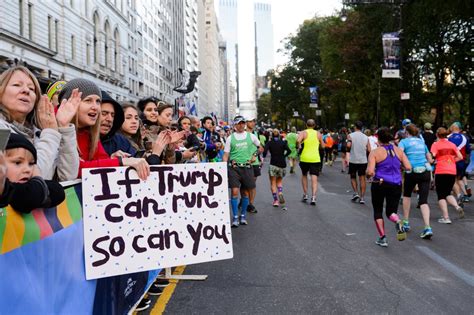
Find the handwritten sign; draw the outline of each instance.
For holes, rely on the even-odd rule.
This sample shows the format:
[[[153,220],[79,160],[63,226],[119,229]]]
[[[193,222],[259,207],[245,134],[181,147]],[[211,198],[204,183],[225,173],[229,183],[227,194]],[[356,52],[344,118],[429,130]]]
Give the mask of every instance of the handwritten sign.
[[[225,163],[207,163],[199,164],[163,165],[150,167],[151,174],[146,181],[140,181],[134,169],[124,167],[88,169],[83,170],[83,197],[84,235],[86,279],[93,279],[181,265],[228,259],[233,257],[231,233],[229,216],[227,170]]]

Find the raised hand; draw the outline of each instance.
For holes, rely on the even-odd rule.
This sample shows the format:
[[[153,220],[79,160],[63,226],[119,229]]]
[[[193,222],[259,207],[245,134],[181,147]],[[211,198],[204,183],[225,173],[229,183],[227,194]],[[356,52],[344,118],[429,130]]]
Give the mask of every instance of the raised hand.
[[[172,144],[176,143],[185,138],[188,132],[185,130],[181,130],[183,131],[173,131],[169,132],[171,140],[170,141],[171,145]]]
[[[68,100],[64,99],[61,103],[56,114],[57,123],[59,127],[67,127],[77,113],[81,100],[82,93],[78,89],[74,89],[69,99]]]
[[[154,143],[153,144],[153,148],[152,152],[157,155],[160,156],[167,145],[170,143],[171,139],[169,131],[165,130],[161,132],[160,132],[157,137]]]
[[[37,122],[40,129],[45,129],[49,128],[57,130],[58,126],[54,112],[54,107],[49,99],[46,95],[42,95],[38,104],[36,111]]]

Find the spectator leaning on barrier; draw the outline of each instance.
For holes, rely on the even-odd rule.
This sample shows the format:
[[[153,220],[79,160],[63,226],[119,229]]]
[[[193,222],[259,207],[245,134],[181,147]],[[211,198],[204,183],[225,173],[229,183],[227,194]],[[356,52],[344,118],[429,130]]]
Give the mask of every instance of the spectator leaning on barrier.
[[[52,179],[56,176],[61,181],[71,180],[76,178],[79,165],[79,158],[75,141],[76,135],[75,129],[71,122],[72,118],[76,115],[80,98],[77,93],[69,93],[68,98],[64,98],[62,105],[55,115],[53,106],[46,95],[41,96],[40,86],[34,75],[26,67],[18,66],[6,70],[0,77],[0,128],[8,128],[14,133],[21,134],[32,141],[38,153],[37,163],[41,176],[46,179]]]
[[[25,137],[19,134],[12,133],[7,144],[3,158],[6,166],[6,178],[3,190],[0,197],[0,208],[10,204],[17,212],[28,213],[37,208],[47,208],[56,206],[62,202],[65,198],[64,188],[58,182],[50,180],[45,180],[39,176],[39,172],[36,165],[37,157],[37,151],[31,142]]]
[[[99,139],[100,135],[100,119],[99,119],[101,100],[101,92],[97,85],[91,81],[83,79],[73,79],[65,85],[59,96],[60,103],[65,99],[69,98],[75,88],[82,92],[81,99],[77,115],[74,121],[77,129],[77,144],[79,149],[80,159],[79,171],[76,177],[81,177],[82,168],[125,166],[130,166],[136,169],[139,177],[144,180],[147,178],[150,172],[148,163],[144,159],[115,157],[111,159],[104,149]]]
[[[118,133],[124,121],[124,113],[121,105],[116,101],[107,93],[105,91],[101,91],[102,99],[100,113],[100,140],[105,150],[110,157],[114,157],[118,156],[123,157],[135,156],[136,151],[128,140],[122,134]]]

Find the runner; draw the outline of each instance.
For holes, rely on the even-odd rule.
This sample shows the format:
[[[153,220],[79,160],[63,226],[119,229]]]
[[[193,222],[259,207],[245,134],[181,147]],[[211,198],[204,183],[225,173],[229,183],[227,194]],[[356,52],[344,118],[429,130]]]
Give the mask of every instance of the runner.
[[[447,224],[451,224],[452,222],[449,217],[448,210],[448,203],[454,207],[458,213],[460,218],[464,218],[464,212],[463,208],[459,206],[455,197],[451,193],[456,180],[456,166],[455,162],[463,159],[462,155],[454,143],[447,140],[448,132],[445,128],[440,127],[437,131],[438,142],[433,143],[431,151],[436,160],[435,177],[435,183],[439,206],[442,212],[442,217],[437,221],[440,223]]]
[[[388,128],[383,127],[378,130],[377,135],[380,146],[370,153],[369,158],[367,172],[367,177],[373,177],[373,181],[371,187],[372,203],[374,211],[374,218],[379,237],[376,242],[377,246],[388,247],[387,239],[385,233],[383,215],[384,201],[386,201],[386,215],[390,221],[395,223],[397,234],[397,239],[401,241],[405,240],[406,236],[402,221],[397,214],[398,203],[402,192],[402,178],[400,169],[401,163],[407,171],[411,170],[411,166],[403,151],[390,143],[393,138]]]
[[[346,172],[347,164],[347,160],[346,153],[348,149],[347,146],[347,138],[348,132],[346,127],[342,127],[339,134],[339,139],[341,155],[341,173],[345,173]]]
[[[401,140],[398,147],[406,154],[412,167],[412,171],[405,171],[405,177],[403,195],[403,225],[406,232],[410,230],[409,218],[411,201],[411,195],[416,185],[418,185],[419,203],[425,227],[420,237],[426,239],[430,239],[433,234],[430,224],[430,209],[428,203],[428,196],[430,188],[431,176],[431,164],[433,160],[422,138],[419,137],[419,130],[414,124],[410,124],[406,127],[407,137]]]
[[[363,125],[361,121],[356,121],[354,128],[355,131],[348,135],[347,140],[347,148],[350,149],[349,158],[349,172],[351,180],[351,184],[353,189],[352,202],[358,202],[361,204],[365,204],[366,181],[367,157],[370,152],[370,144],[366,135],[361,132]],[[359,178],[360,194],[358,190],[357,174]]]
[[[333,158],[332,154],[333,152],[333,148],[334,142],[332,136],[329,130],[325,129],[322,138],[324,142],[325,150],[324,148],[325,154],[325,165],[333,166],[332,165]]]
[[[256,136],[245,131],[245,118],[239,115],[235,117],[233,121],[235,130],[226,140],[224,151],[223,161],[228,163],[228,182],[231,189],[231,205],[233,217],[232,227],[238,227],[239,223],[242,225],[247,225],[246,213],[249,202],[249,190],[255,188],[255,183],[252,165],[256,158],[255,151],[255,146],[260,146],[260,143]],[[238,207],[239,201],[239,190],[241,194],[241,209],[240,222],[239,221]]]
[[[466,171],[467,165],[469,164],[470,150],[470,145],[465,136],[461,132],[461,124],[458,122],[454,122],[450,127],[451,134],[449,135],[448,140],[456,145],[458,149],[461,153],[464,158],[456,162],[456,181],[453,187],[453,189],[456,195],[458,203],[462,204],[462,203],[471,201],[467,194],[467,192],[464,183],[464,179]]]
[[[290,166],[290,174],[294,174],[294,169],[296,162],[298,153],[296,141],[298,136],[296,132],[297,132],[296,127],[291,127],[291,132],[287,134],[286,139],[288,146],[291,151],[290,155],[288,157],[289,162]]]
[[[314,130],[316,125],[314,119],[309,119],[306,124],[307,129],[299,133],[297,140],[297,144],[303,146],[303,148],[300,157],[300,163],[299,163],[302,173],[303,202],[307,202],[308,198],[307,190],[308,190],[307,175],[309,171],[311,178],[311,185],[312,195],[310,205],[316,205],[316,199],[318,179],[321,167],[321,159],[319,153],[319,147],[325,148],[323,143],[321,134]]]
[[[266,143],[263,155],[265,158],[269,151],[271,155],[269,170],[269,174],[273,199],[273,206],[277,208],[280,204],[286,210],[285,204],[285,200],[283,196],[283,178],[286,172],[286,157],[290,155],[291,151],[287,144],[287,142],[281,139],[280,134],[278,129],[274,129],[273,134],[271,140]]]

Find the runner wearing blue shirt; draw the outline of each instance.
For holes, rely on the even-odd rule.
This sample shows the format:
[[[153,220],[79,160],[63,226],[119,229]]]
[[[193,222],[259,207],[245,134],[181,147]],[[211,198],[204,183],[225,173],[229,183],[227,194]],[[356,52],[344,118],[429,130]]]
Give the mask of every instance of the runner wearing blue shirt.
[[[453,189],[458,199],[458,203],[469,202],[470,200],[467,194],[463,179],[464,178],[468,163],[466,162],[470,156],[470,145],[467,139],[461,132],[461,124],[458,122],[454,122],[450,127],[451,134],[448,136],[448,140],[456,145],[458,149],[462,153],[463,159],[456,162],[456,182]]]
[[[409,218],[411,201],[411,195],[416,185],[418,185],[419,203],[423,219],[425,226],[423,231],[420,236],[425,239],[430,239],[433,234],[430,224],[430,209],[428,203],[427,204],[431,178],[431,164],[433,161],[431,156],[425,144],[423,139],[419,137],[419,129],[413,124],[406,125],[406,133],[407,137],[401,140],[398,146],[407,156],[412,167],[411,172],[406,172],[405,176],[403,196],[403,215],[404,213],[403,225],[406,232],[410,230]]]

